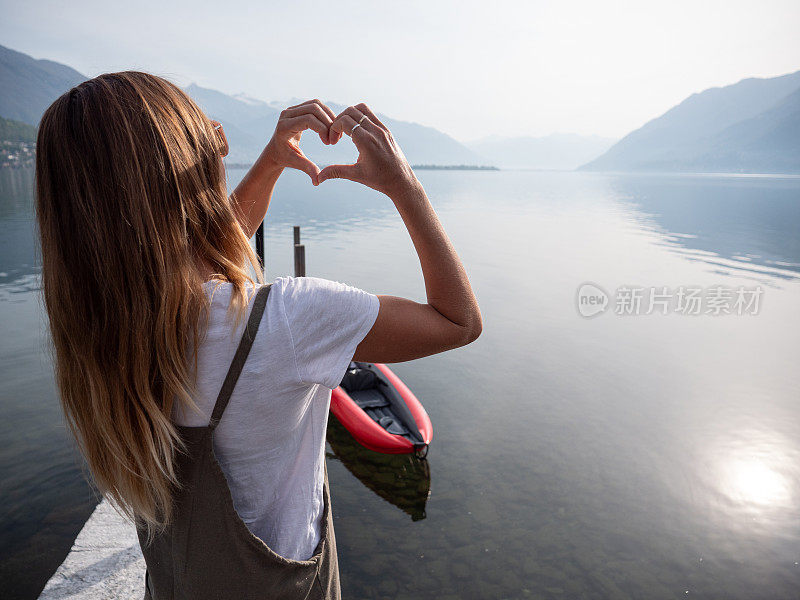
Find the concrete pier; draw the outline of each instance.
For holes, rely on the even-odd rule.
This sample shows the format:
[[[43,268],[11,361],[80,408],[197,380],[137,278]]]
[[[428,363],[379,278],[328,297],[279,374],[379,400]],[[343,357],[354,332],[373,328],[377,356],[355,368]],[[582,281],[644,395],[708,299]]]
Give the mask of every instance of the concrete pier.
[[[96,599],[141,600],[144,595],[144,584],[145,564],[138,542],[135,527],[115,511],[107,501],[103,500],[97,507],[79,534],[68,556],[48,582],[39,598],[49,600],[69,598]]]

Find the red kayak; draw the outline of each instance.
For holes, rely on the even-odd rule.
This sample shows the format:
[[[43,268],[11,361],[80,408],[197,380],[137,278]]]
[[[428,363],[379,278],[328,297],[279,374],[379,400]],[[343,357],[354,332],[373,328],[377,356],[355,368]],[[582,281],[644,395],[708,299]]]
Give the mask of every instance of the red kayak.
[[[417,398],[397,376],[385,364],[352,362],[339,387],[332,391],[331,411],[339,421],[361,445],[371,450],[387,454],[403,454],[414,453],[420,457],[425,457],[432,437],[432,426],[429,416]]]

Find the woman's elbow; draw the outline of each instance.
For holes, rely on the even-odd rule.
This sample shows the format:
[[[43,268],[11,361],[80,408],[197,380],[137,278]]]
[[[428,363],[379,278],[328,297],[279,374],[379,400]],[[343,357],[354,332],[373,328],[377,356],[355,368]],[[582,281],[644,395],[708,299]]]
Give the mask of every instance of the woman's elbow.
[[[479,338],[481,334],[483,329],[482,325],[482,321],[479,319],[475,325],[471,329],[469,334],[467,343],[471,343],[475,341]]]
[[[477,312],[475,316],[470,321],[468,325],[464,327],[463,343],[460,345],[467,345],[477,340],[480,336],[483,330],[482,319],[480,312]]]

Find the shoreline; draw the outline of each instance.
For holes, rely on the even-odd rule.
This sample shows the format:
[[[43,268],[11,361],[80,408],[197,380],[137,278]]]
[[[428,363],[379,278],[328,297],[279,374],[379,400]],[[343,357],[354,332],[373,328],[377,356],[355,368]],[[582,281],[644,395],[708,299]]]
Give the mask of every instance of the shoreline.
[[[579,168],[573,169],[557,169],[530,167],[505,167],[470,165],[411,165],[413,170],[462,171],[505,172],[569,173],[592,175],[633,176],[638,177],[648,176],[693,177],[710,177],[795,179],[800,178],[800,173],[781,173],[777,172],[771,173],[728,171],[711,172],[691,171],[608,171],[583,170]],[[231,170],[240,170],[249,169],[253,163],[226,163],[225,168]]]
[[[470,171],[500,171],[501,169],[495,166],[483,165],[447,165],[425,164],[411,165],[412,169],[417,170],[447,170]],[[225,164],[226,169],[237,170],[248,169],[253,166],[253,163],[243,163],[231,162]],[[322,168],[331,165],[321,165]]]

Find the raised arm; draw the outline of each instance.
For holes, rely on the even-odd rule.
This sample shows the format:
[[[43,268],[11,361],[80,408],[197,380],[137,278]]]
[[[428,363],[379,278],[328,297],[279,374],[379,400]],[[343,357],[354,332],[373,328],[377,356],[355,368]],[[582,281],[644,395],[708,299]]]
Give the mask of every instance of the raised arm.
[[[357,348],[354,359],[369,362],[397,362],[423,357],[468,344],[480,335],[482,328],[481,314],[467,275],[423,188],[389,130],[365,104],[348,108],[335,119],[331,127],[330,141],[334,143],[344,134],[350,135],[359,152],[358,161],[352,165],[334,165],[324,168],[319,174],[319,182],[334,178],[345,178],[363,184],[385,194],[393,201],[411,237],[420,261],[426,289],[427,303],[419,303],[403,298],[381,295],[379,313],[374,326]]]
[[[330,144],[329,130],[335,115],[332,110],[320,101],[315,99],[288,108],[281,113],[273,136],[257,160],[244,177],[231,195],[231,200],[235,205],[241,226],[248,238],[253,236],[267,211],[276,182],[285,167],[294,168],[306,172],[314,185],[318,185],[319,168],[305,156],[299,146],[300,139],[303,131],[310,130],[317,132],[325,145]]]

